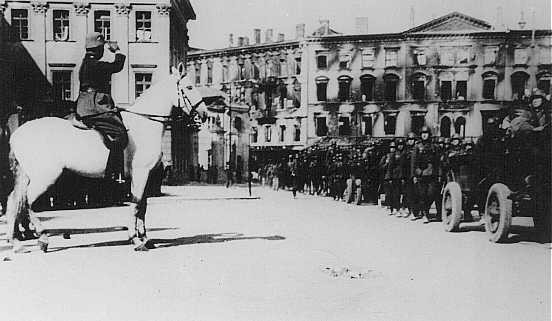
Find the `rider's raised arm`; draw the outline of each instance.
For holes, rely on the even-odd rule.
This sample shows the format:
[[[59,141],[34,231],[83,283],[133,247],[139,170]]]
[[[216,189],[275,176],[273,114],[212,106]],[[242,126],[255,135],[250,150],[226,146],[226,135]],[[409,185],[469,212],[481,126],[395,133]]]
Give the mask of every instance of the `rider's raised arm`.
[[[120,53],[115,53],[115,58],[113,62],[107,62],[103,61],[99,62],[98,66],[96,66],[105,72],[110,73],[117,73],[121,71],[124,67],[125,59],[126,61],[126,57],[125,55]]]

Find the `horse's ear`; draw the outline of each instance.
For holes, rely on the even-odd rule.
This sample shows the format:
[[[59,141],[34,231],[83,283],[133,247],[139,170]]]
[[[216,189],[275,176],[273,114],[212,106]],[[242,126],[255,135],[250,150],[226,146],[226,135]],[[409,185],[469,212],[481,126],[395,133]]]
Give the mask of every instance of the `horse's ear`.
[[[179,77],[184,77],[186,74],[186,70],[183,63],[181,62],[180,62],[177,67],[178,73],[181,76]]]

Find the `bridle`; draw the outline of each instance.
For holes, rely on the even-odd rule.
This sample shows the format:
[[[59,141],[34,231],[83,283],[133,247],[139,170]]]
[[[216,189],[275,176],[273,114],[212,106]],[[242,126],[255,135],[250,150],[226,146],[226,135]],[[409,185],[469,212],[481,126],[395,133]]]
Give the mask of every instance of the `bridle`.
[[[117,112],[125,112],[137,115],[145,118],[151,121],[160,123],[164,124],[168,124],[181,121],[185,121],[189,119],[194,119],[196,123],[200,123],[196,119],[198,116],[197,107],[204,101],[201,98],[196,104],[192,104],[192,103],[188,97],[184,92],[184,90],[180,88],[179,84],[180,80],[177,83],[177,87],[179,91],[179,97],[177,100],[178,102],[176,107],[180,109],[184,109],[181,105],[181,99],[189,110],[188,115],[170,116],[153,114],[136,112],[122,107],[117,107]]]

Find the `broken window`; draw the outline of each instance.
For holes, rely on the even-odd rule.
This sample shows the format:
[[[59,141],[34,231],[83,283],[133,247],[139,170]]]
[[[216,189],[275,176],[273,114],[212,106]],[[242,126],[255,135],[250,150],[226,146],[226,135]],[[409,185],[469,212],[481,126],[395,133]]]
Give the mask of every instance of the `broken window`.
[[[425,125],[425,115],[421,114],[416,114],[411,116],[411,131],[415,133],[417,135],[419,135],[423,126]]]
[[[483,88],[483,99],[495,99],[495,93],[496,79],[494,78],[486,78],[488,79],[484,79]]]
[[[467,80],[457,80],[456,83],[456,92],[455,96],[457,100],[466,100],[467,98]]]
[[[326,119],[326,117],[315,117],[316,123],[315,121],[316,127],[316,135],[320,137],[321,136],[326,136],[328,133],[328,129]]]
[[[449,117],[445,116],[442,119],[441,117],[440,126],[440,135],[441,137],[450,138],[451,136],[451,121]]]
[[[351,135],[351,132],[350,121],[349,117],[339,117],[339,125],[338,132],[339,136],[347,136]]]
[[[339,101],[347,101],[350,99],[351,83],[352,78],[345,76],[343,76],[338,79],[339,85],[338,97]]]
[[[362,117],[362,134],[368,136],[372,136],[373,130],[373,120],[371,116],[364,116],[366,117]]]
[[[385,84],[384,93],[384,97],[386,101],[396,101],[397,99],[397,92],[398,82],[399,80],[397,76],[393,75],[386,75],[384,79]]]
[[[547,94],[547,95],[550,94],[550,85],[551,79],[550,75],[545,75],[540,77],[539,76],[537,83],[537,88],[541,90]]]
[[[299,124],[295,124],[294,127],[294,141],[298,142],[299,141],[301,140],[301,125]]]
[[[395,135],[396,123],[396,118],[397,118],[396,114],[388,114],[384,116],[384,131],[385,135]]]
[[[387,67],[391,67],[398,66],[398,49],[386,49],[385,56],[385,66]]]
[[[427,76],[418,74],[413,77],[412,84],[412,93],[414,100],[424,100],[425,98],[426,90],[425,85],[426,81],[426,77]]]
[[[327,90],[328,78],[324,77],[320,77],[316,79],[317,91],[317,100],[320,101],[326,101],[327,99]]]
[[[340,54],[339,59],[339,68],[342,69],[349,69],[350,67],[350,62],[351,58],[350,54]]]
[[[375,60],[375,49],[373,48],[364,48],[362,51],[362,68],[370,68],[374,66]]]
[[[527,82],[528,78],[529,80],[529,76],[527,73],[523,72],[519,71],[521,72],[516,72],[512,74],[511,79],[512,91],[513,99],[516,100],[524,98]]]

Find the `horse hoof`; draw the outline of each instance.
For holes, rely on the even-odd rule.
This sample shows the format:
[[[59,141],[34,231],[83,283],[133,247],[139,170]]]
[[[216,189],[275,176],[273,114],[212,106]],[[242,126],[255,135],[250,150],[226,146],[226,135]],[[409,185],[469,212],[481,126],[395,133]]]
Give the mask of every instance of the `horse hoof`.
[[[38,243],[39,247],[42,252],[47,253],[48,247],[48,243],[43,241],[38,241]]]
[[[149,249],[147,245],[147,242],[143,242],[142,244],[138,245],[134,248],[134,250],[140,252],[144,252],[149,251]]]

